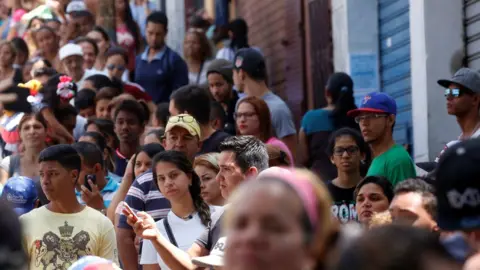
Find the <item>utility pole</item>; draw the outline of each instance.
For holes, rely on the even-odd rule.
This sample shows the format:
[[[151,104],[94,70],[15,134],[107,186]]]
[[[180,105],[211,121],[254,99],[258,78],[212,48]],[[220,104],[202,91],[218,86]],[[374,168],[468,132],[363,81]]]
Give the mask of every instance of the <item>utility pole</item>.
[[[97,25],[102,26],[107,32],[112,42],[116,42],[116,27],[115,4],[115,0],[100,0],[98,1],[97,12],[97,16],[96,21]]]

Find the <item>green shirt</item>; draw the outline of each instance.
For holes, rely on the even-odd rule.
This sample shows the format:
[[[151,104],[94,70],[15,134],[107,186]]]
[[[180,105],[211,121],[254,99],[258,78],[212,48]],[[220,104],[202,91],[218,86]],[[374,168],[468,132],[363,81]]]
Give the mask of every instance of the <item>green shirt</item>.
[[[416,177],[416,173],[415,166],[411,158],[406,150],[402,146],[398,145],[395,145],[387,151],[373,159],[373,160],[368,171],[367,176],[384,176],[391,182],[393,186],[406,179]]]

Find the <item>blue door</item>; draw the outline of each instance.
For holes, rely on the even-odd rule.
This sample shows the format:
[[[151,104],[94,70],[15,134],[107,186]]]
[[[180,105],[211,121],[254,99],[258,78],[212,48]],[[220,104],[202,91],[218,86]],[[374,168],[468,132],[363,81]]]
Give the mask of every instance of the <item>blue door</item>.
[[[382,92],[386,92],[396,100],[397,106],[397,117],[393,135],[395,140],[399,144],[408,144],[413,147],[412,132],[411,78],[410,39],[409,6],[409,0],[378,0],[379,23],[380,75],[380,88]]]

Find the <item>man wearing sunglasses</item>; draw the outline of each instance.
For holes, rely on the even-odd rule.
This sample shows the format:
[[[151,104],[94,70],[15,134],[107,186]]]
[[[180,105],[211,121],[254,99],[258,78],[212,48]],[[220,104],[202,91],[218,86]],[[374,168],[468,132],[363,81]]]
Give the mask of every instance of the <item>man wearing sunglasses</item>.
[[[441,155],[446,149],[463,140],[480,137],[480,117],[479,113],[480,99],[480,73],[470,68],[460,68],[450,80],[442,79],[438,81],[439,85],[445,88],[445,95],[448,114],[455,116],[462,132],[457,140],[452,141],[448,143],[440,154]]]
[[[406,150],[401,146],[396,144],[393,138],[393,129],[395,124],[397,109],[395,100],[385,93],[373,92],[364,97],[360,108],[348,112],[348,115],[355,118],[355,121],[359,124],[363,138],[371,147],[373,159],[370,167],[366,176],[384,176],[391,182],[393,186],[406,179],[416,177],[416,171],[414,163]]]

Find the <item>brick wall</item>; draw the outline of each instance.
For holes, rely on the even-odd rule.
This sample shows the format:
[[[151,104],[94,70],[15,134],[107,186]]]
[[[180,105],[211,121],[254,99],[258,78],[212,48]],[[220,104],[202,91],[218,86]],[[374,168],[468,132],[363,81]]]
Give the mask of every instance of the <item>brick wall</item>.
[[[237,2],[237,14],[246,20],[249,26],[249,42],[251,46],[259,47],[262,51],[266,58],[269,74],[269,83],[273,90],[286,101],[294,114],[297,125],[304,110],[303,102],[304,96],[303,76],[302,43],[300,28],[301,14],[301,1],[297,0],[242,0]]]

